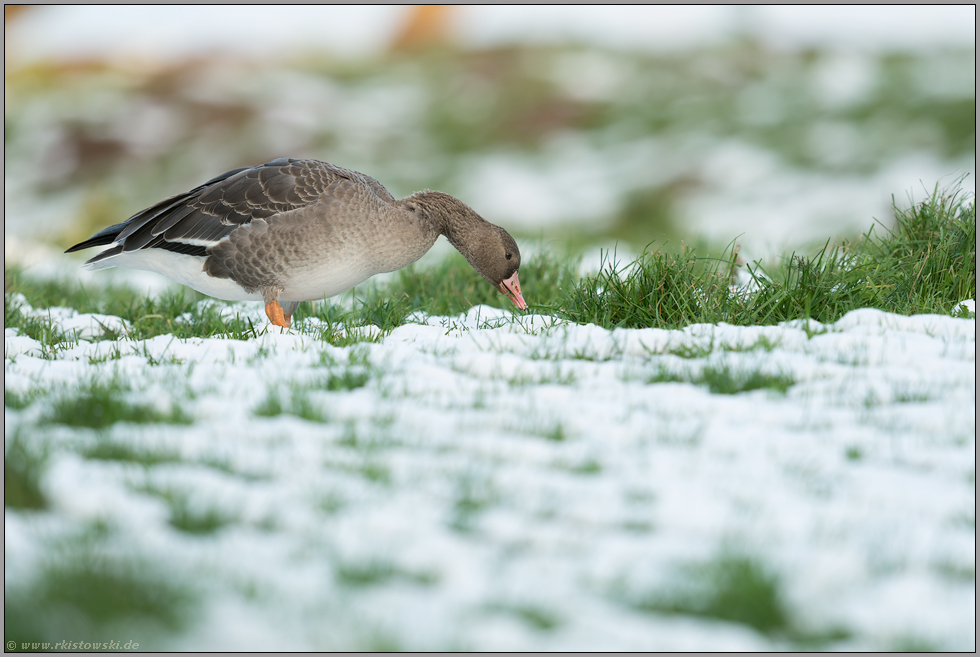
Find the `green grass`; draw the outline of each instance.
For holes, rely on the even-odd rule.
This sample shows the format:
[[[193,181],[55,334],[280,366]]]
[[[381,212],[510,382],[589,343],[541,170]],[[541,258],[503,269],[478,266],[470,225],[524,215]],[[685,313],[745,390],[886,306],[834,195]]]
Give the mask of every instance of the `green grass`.
[[[328,370],[309,383],[268,388],[266,397],[252,412],[258,417],[273,417],[284,414],[288,414],[313,422],[327,422],[328,418],[322,408],[310,399],[310,393],[316,391],[337,392],[354,390],[366,386],[374,373],[367,352],[355,347],[349,351],[346,365],[338,365],[329,352],[322,352],[320,360],[322,366]]]
[[[42,395],[42,391],[37,388],[33,388],[23,393],[18,393],[9,389],[5,388],[4,393],[4,406],[16,410],[21,410],[31,405],[36,399]]]
[[[344,461],[328,461],[324,463],[325,467],[358,475],[373,483],[386,486],[390,484],[392,479],[391,472],[387,466],[373,458],[370,454],[379,444],[375,442],[362,441],[353,434],[348,434],[339,444],[349,447],[357,448],[366,446],[369,454],[356,462]]]
[[[541,437],[553,442],[560,443],[567,441],[569,438],[569,433],[565,426],[560,422],[553,424],[544,422],[528,426],[522,426],[519,424],[508,428],[510,432],[519,435],[523,433]]]
[[[31,306],[35,308],[60,307],[74,308],[80,313],[98,313],[122,316],[131,308],[143,303],[143,295],[128,287],[112,285],[100,286],[87,286],[65,280],[38,279],[27,275],[18,267],[5,267],[5,293],[18,292],[24,295]],[[8,308],[5,304],[5,316]]]
[[[679,374],[671,371],[661,366],[652,376],[647,379],[648,384],[671,382],[678,382],[689,383],[696,385],[707,385],[712,394],[734,394],[761,389],[770,389],[784,394],[796,382],[791,376],[782,373],[776,374],[769,374],[756,370],[746,373],[737,373],[727,366],[708,366],[704,367],[695,374]]]
[[[744,344],[729,344],[721,342],[715,343],[714,335],[706,344],[682,344],[676,345],[668,344],[659,350],[646,349],[652,355],[672,355],[686,359],[698,359],[707,357],[717,350],[725,352],[742,352],[760,351],[771,352],[779,345],[763,335],[752,343]]]
[[[324,339],[336,346],[345,346],[352,342],[337,334],[337,326],[342,323],[346,328],[374,325],[385,335],[404,323],[411,313],[419,311],[438,316],[451,316],[465,313],[475,305],[487,305],[504,309],[514,309],[512,302],[480,277],[460,255],[453,254],[431,267],[410,266],[397,272],[397,276],[386,285],[365,285],[352,310],[346,312],[333,303],[301,304],[295,316],[298,321],[311,316],[324,326]],[[533,258],[523,260],[520,275],[525,298],[532,308],[549,306],[557,303],[563,288],[574,284],[574,271],[578,262],[572,257],[561,259],[546,251]]]
[[[706,367],[701,373],[712,394],[736,394],[742,392],[761,389],[769,389],[784,393],[791,387],[796,381],[786,374],[768,374],[753,370],[747,377],[740,376],[734,373],[727,367]]]
[[[640,610],[662,614],[702,616],[746,625],[766,634],[785,632],[790,628],[790,617],[783,601],[778,578],[770,573],[758,561],[742,556],[724,555],[716,560],[700,566],[688,568],[685,572],[695,591],[652,594],[633,601],[633,606]]]
[[[365,386],[371,377],[371,373],[366,371],[354,371],[351,369],[347,369],[340,373],[331,372],[324,381],[316,386],[328,391],[354,390]]]
[[[43,472],[47,455],[38,451],[36,443],[27,439],[22,428],[17,428],[5,449],[4,462],[4,507],[28,510],[39,510],[47,507],[47,502],[40,486],[40,478]]]
[[[404,569],[388,561],[371,560],[363,562],[346,562],[336,564],[334,570],[335,576],[338,582],[349,587],[364,587],[385,584],[396,580],[423,586],[430,586],[436,583],[439,578],[436,573],[429,571],[417,571]]]
[[[73,634],[81,641],[108,641],[105,631],[120,627],[122,623],[139,628],[138,636],[127,637],[147,649],[162,632],[171,633],[186,626],[192,617],[196,598],[190,590],[180,586],[171,577],[163,577],[152,564],[128,558],[101,556],[83,548],[80,552],[64,554],[46,564],[39,578],[29,586],[8,587],[5,593],[5,639],[54,641],[67,640]],[[93,632],[100,638],[92,638]]]
[[[726,551],[708,562],[683,566],[677,570],[683,584],[668,590],[653,591],[639,596],[625,596],[626,602],[635,609],[653,614],[692,616],[744,625],[766,635],[787,641],[800,650],[822,650],[851,636],[851,631],[841,627],[831,627],[820,629],[802,629],[786,603],[781,579],[757,559],[746,555]]]
[[[147,449],[137,449],[129,445],[102,439],[92,446],[84,450],[83,454],[87,459],[138,463],[148,468],[156,465],[170,463],[179,463],[184,462],[176,452],[158,451]]]
[[[5,328],[17,328],[20,334],[37,341],[40,345],[40,357],[46,359],[56,358],[59,352],[76,346],[78,342],[74,337],[60,330],[52,318],[43,314],[37,315],[25,313],[23,307],[15,300],[11,294],[5,293],[4,304],[4,312]],[[11,289],[19,291],[25,289],[10,281],[5,272],[5,283],[9,284]]]
[[[224,513],[212,508],[201,510],[192,505],[187,494],[175,493],[167,491],[157,493],[166,500],[170,509],[169,524],[182,532],[197,535],[209,535],[219,530],[230,523],[231,519]]]
[[[522,621],[531,628],[538,631],[550,631],[561,625],[561,619],[557,614],[537,605],[522,603],[492,603],[485,606],[488,611],[511,615]]]
[[[943,650],[934,643],[925,639],[909,636],[893,638],[890,642],[891,645],[886,649],[890,652],[913,652],[917,653],[932,652],[939,652]]]
[[[770,274],[759,262],[747,267],[759,289],[752,293],[736,293],[731,289],[736,256],[734,248],[722,257],[701,257],[689,249],[677,254],[662,251],[646,252],[627,267],[612,261],[595,274],[584,278],[567,290],[555,313],[575,323],[592,323],[605,327],[645,327],[680,328],[695,323],[727,323],[737,325],[762,325],[803,318],[831,324],[852,309],[873,308],[904,315],[931,313],[950,315],[957,301],[976,298],[976,200],[966,200],[957,192],[940,192],[938,186],[930,198],[904,211],[895,205],[896,228],[872,229],[854,244],[826,245],[810,256],[792,254]]]
[[[448,525],[457,532],[465,534],[474,531],[480,514],[486,509],[498,502],[498,494],[489,480],[470,475],[464,475],[457,481]]]
[[[175,450],[164,448],[140,447],[138,442],[134,445],[113,441],[108,434],[98,434],[96,444],[87,446],[79,452],[86,458],[94,460],[115,461],[138,464],[147,468],[163,464],[189,463]],[[238,472],[225,461],[211,457],[204,457],[193,461],[198,465],[206,466],[229,475],[257,480],[262,478]]]
[[[67,280],[35,280],[16,267],[5,267],[5,328],[18,328],[21,333],[39,341],[51,353],[77,343],[72,336],[60,333],[44,316],[24,315],[12,300],[11,293],[16,292],[24,295],[29,305],[36,309],[61,306],[74,309],[81,313],[95,313],[117,316],[128,322],[129,331],[123,335],[106,329],[100,339],[113,340],[124,337],[134,340],[144,340],[160,335],[170,334],[179,339],[194,337],[223,337],[242,340],[257,337],[260,333],[249,319],[238,316],[227,318],[221,316],[222,302],[200,304],[205,297],[187,287],[168,291],[157,297],[148,297],[123,286],[86,286]]]
[[[102,429],[119,422],[146,424],[153,423],[190,424],[193,420],[177,405],[173,405],[170,411],[164,412],[152,406],[128,401],[123,397],[129,390],[129,386],[114,378],[107,381],[92,380],[81,385],[78,390],[65,393],[55,398],[42,418],[42,422],[46,423],[97,429]]]
[[[311,401],[308,394],[308,390],[298,386],[291,386],[288,391],[270,388],[265,399],[254,409],[254,415],[261,417],[274,417],[285,414],[292,415],[311,422],[326,422],[326,416],[322,409]]]
[[[203,536],[212,534],[232,523],[234,519],[224,512],[212,507],[204,507],[194,502],[198,498],[196,494],[165,486],[142,485],[133,488],[138,492],[146,494],[162,500],[167,506],[169,510],[168,522],[174,528],[182,532],[193,535]]]
[[[557,363],[555,367],[551,372],[539,372],[532,374],[518,374],[505,378],[509,385],[513,387],[520,387],[546,385],[550,384],[555,385],[571,385],[575,383],[576,378],[573,372],[562,372],[560,367]]]
[[[114,340],[123,337],[138,341],[169,333],[179,340],[194,337],[219,337],[244,340],[260,336],[265,329],[240,316],[222,317],[223,302],[199,303],[207,297],[185,288],[166,292],[158,298],[147,298],[126,287],[88,287],[65,281],[37,281],[14,267],[5,269],[5,328],[18,328],[21,333],[41,342],[48,358],[78,343],[72,336],[64,334],[43,316],[25,315],[13,300],[12,293],[21,293],[35,310],[58,306],[72,308],[81,313],[97,313],[117,316],[127,321],[131,329],[125,336],[106,331],[102,339]],[[297,322],[309,318],[315,319],[316,334],[327,343],[340,347],[366,341],[376,341],[404,323],[410,313],[420,310],[435,315],[454,315],[466,312],[473,305],[484,304],[502,308],[513,308],[512,303],[478,275],[461,256],[454,255],[429,268],[411,266],[399,272],[394,280],[384,287],[369,283],[361,287],[350,310],[335,301],[301,304],[294,317]],[[571,283],[574,261],[561,262],[554,256],[543,254],[522,266],[522,283],[525,291],[538,304],[553,304],[558,297],[561,285]],[[375,338],[358,328],[377,325],[382,334]]]

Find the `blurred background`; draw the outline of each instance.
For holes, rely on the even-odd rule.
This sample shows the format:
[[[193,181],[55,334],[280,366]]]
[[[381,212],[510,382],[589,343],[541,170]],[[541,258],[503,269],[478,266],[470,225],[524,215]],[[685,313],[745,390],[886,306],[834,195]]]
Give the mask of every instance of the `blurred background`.
[[[958,181],[969,195],[975,191],[975,7],[495,7],[429,6],[211,7],[5,6],[5,261],[31,265],[65,247],[160,200],[230,169],[284,156],[320,159],[370,174],[399,197],[427,187],[457,195],[489,220],[507,227],[523,242],[576,251],[618,244],[620,252],[639,252],[652,241],[720,248],[737,239],[746,258],[762,258],[865,232],[876,218],[889,225],[892,194],[900,205]]]

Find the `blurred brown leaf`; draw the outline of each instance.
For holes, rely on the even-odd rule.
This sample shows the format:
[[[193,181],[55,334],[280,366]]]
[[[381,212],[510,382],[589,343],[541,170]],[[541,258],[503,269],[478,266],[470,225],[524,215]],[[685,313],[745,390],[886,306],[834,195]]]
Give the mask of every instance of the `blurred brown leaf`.
[[[408,19],[393,41],[392,50],[399,51],[423,49],[444,44],[447,40],[451,15],[456,10],[454,5],[415,5],[411,7]]]

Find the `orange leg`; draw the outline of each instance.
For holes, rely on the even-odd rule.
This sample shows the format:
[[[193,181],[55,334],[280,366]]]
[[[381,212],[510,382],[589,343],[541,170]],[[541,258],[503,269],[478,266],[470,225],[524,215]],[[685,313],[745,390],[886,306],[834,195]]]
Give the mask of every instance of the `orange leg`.
[[[291,323],[291,316],[285,316],[283,309],[277,301],[273,301],[265,305],[265,311],[271,322],[278,326],[288,328]]]

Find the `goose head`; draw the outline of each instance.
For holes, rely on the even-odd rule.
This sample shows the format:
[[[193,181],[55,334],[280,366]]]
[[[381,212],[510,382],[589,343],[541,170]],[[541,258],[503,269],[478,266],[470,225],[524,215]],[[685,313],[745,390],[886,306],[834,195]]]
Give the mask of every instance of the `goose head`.
[[[424,191],[410,197],[408,207],[414,211],[419,212],[437,222],[440,231],[466,259],[476,272],[510,299],[519,310],[527,310],[527,305],[522,295],[518,274],[521,262],[521,254],[515,240],[506,230],[485,220],[466,204],[451,195],[440,192]]]

